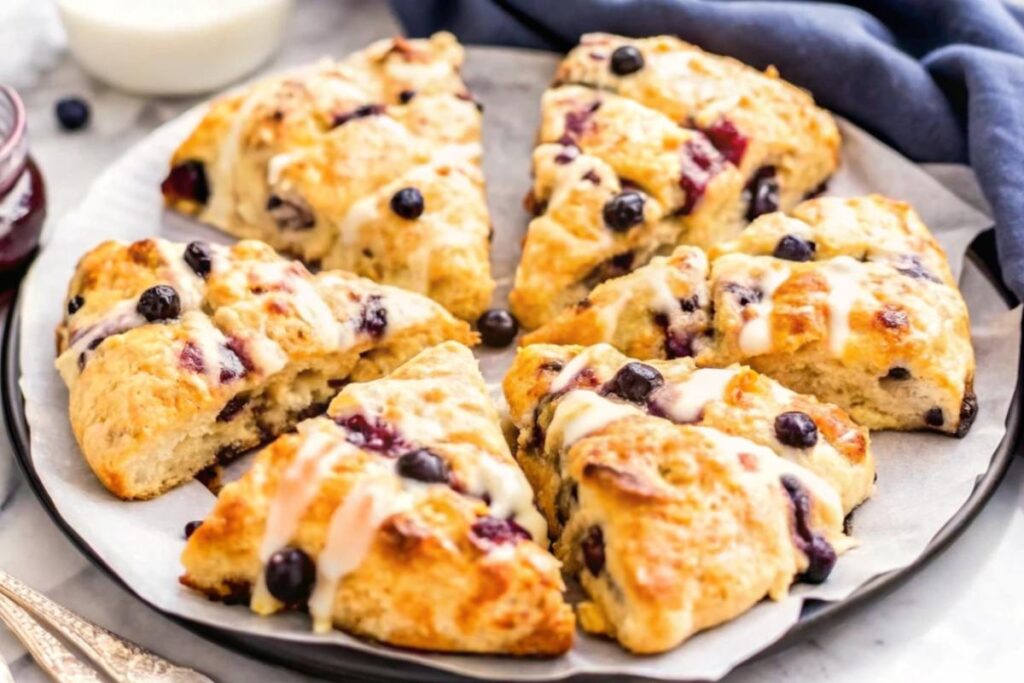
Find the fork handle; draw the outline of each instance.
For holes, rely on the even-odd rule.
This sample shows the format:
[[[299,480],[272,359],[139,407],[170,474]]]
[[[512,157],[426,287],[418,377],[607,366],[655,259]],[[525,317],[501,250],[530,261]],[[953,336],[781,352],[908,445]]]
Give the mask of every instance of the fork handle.
[[[57,683],[103,683],[96,672],[77,659],[62,643],[39,624],[24,610],[8,598],[0,595],[0,619],[14,634],[25,647],[40,667]]]

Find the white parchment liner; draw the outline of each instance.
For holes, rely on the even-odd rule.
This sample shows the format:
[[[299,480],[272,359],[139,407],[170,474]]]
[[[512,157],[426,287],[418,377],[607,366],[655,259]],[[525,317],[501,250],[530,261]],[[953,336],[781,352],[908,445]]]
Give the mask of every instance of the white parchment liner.
[[[505,680],[549,680],[582,673],[614,673],[668,679],[716,679],[782,636],[798,619],[803,597],[840,600],[873,576],[913,563],[943,524],[963,505],[1005,433],[1004,422],[1017,377],[1020,324],[1019,310],[1008,311],[995,289],[963,255],[972,237],[992,223],[914,165],[858,129],[844,122],[843,167],[830,186],[830,194],[847,195],[878,191],[913,203],[949,253],[971,311],[978,366],[975,386],[981,407],[978,420],[965,440],[927,434],[876,433],[873,438],[878,468],[878,493],[855,513],[853,531],[863,545],[843,556],[829,581],[820,587],[796,586],[790,598],[779,603],[763,602],[738,620],[698,635],[672,652],[650,657],[633,657],[610,642],[581,634],[574,649],[564,657],[547,660],[425,654],[394,649],[337,633],[314,636],[304,615],[293,614],[261,619],[244,608],[218,605],[178,585],[183,525],[206,514],[215,498],[195,481],[151,502],[124,503],[113,498],[96,481],[78,451],[68,423],[66,391],[54,369],[54,329],[60,317],[66,285],[81,254],[104,239],[134,240],[157,234],[173,239],[202,238],[225,242],[224,235],[162,212],[158,188],[171,151],[193,126],[201,112],[193,111],[161,128],[129,152],[98,179],[81,206],[58,225],[23,285],[21,348],[22,385],[31,433],[31,455],[40,479],[62,517],[105,563],[143,598],[162,610],[213,626],[293,641],[339,645],[478,677]],[[488,191],[496,235],[492,257],[499,286],[495,303],[505,302],[527,219],[520,202],[529,186],[529,161],[538,120],[539,97],[552,75],[556,58],[545,53],[489,48],[469,48],[466,78],[484,105]],[[488,381],[499,381],[514,352],[479,351]],[[329,657],[343,662],[346,649],[336,648]],[[232,467],[235,475],[248,464],[245,459]]]

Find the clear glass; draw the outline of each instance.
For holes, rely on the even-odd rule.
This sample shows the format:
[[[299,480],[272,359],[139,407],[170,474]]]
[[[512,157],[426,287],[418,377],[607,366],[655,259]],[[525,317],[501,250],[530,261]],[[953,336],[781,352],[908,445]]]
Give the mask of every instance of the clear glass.
[[[37,248],[46,213],[45,188],[41,174],[30,154],[25,109],[17,93],[9,87],[0,86],[0,286],[7,288],[14,282]]]

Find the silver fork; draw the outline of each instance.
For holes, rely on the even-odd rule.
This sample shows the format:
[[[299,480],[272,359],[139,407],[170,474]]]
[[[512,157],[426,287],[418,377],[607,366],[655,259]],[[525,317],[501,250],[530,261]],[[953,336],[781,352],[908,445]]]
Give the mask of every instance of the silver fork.
[[[214,683],[211,679],[191,669],[179,667],[110,631],[88,621],[30,588],[5,572],[0,571],[0,601],[9,599],[32,614],[37,619],[56,631],[81,651],[97,666],[118,683]]]
[[[32,656],[39,666],[58,683],[102,683],[95,671],[80,661],[55,637],[33,619],[30,614],[5,596],[0,594],[0,620],[11,630]]]

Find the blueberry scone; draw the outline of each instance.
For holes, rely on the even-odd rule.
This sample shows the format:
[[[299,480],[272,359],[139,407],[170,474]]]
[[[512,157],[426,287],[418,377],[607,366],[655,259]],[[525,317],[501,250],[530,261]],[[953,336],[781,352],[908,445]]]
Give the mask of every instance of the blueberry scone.
[[[527,327],[538,327],[564,307],[581,299],[594,284],[642,265],[660,250],[684,243],[704,248],[735,236],[754,217],[779,209],[787,210],[820,189],[837,166],[840,140],[833,117],[815,106],[811,96],[784,81],[772,70],[763,73],[728,58],[712,55],[672,37],[630,39],[604,34],[588,34],[560,65],[553,86],[543,97],[539,145],[534,154],[534,182],[527,205],[536,215],[529,227],[511,298],[514,312]]]
[[[301,263],[283,259],[264,243],[244,240],[229,248],[200,242],[181,244],[151,238],[131,244],[106,241],[80,260],[68,290],[65,316],[57,331],[57,366],[69,390],[69,410],[73,432],[89,464],[105,486],[123,499],[151,498],[189,479],[204,469],[282,433],[305,416],[319,412],[346,382],[378,378],[427,346],[451,339],[473,344],[475,336],[467,326],[428,298],[340,272],[309,273]]]
[[[843,532],[843,510],[838,495],[825,481],[797,463],[777,456],[770,448],[703,423],[682,425],[652,414],[646,402],[657,389],[640,396],[658,378],[658,370],[632,362],[619,369],[602,392],[593,385],[611,356],[580,364],[581,353],[558,370],[560,349],[529,347],[504,383],[514,419],[521,430],[517,456],[537,488],[555,539],[555,553],[570,574],[578,577],[588,597],[577,607],[580,624],[586,631],[610,635],[634,653],[653,653],[673,648],[695,633],[737,617],[765,597],[783,598],[794,580],[824,582],[840,554],[853,543]],[[546,353],[552,358],[537,364]]]
[[[537,492],[539,506],[558,529],[571,505],[558,481],[551,478],[541,451],[553,407],[569,391],[587,391],[626,402],[643,412],[677,424],[699,425],[751,441],[816,474],[837,492],[844,512],[849,512],[872,494],[876,471],[867,430],[859,426],[840,408],[797,393],[747,367],[736,365],[723,368],[698,368],[692,358],[640,362],[621,354],[606,343],[587,347],[537,344],[521,348],[505,379],[504,388],[513,421],[521,430],[519,460]]]
[[[285,609],[308,609],[315,631],[338,629],[395,645],[428,650],[549,656],[567,651],[574,638],[574,616],[564,597],[559,562],[548,553],[545,522],[533,506],[531,488],[509,452],[498,417],[470,350],[452,341],[423,352],[382,380],[346,386],[330,405],[326,415],[300,423],[297,433],[283,436],[262,451],[245,477],[224,487],[212,512],[190,536],[182,558],[186,570],[181,582],[216,599],[248,603],[253,611],[265,616]]]
[[[168,206],[239,237],[261,239],[279,250],[328,269],[340,269],[431,296],[460,318],[473,319],[487,306],[494,286],[489,267],[489,219],[480,164],[481,115],[459,74],[464,52],[452,35],[441,32],[426,40],[382,40],[342,61],[327,61],[255,84],[214,102],[195,130],[175,152],[162,190]]]

